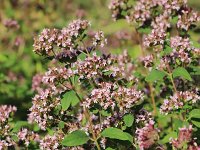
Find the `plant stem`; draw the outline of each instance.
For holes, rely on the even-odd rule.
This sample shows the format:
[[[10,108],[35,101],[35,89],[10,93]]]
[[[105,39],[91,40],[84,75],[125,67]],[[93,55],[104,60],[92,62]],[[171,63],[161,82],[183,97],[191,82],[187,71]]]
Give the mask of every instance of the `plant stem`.
[[[153,89],[153,87],[151,83],[149,83],[150,92],[151,96],[152,106],[153,104],[154,115],[156,115],[156,106],[154,94]]]
[[[175,92],[177,93],[177,91],[174,81],[173,82],[172,72],[170,68],[169,64],[167,64],[168,74],[172,83],[173,87]]]
[[[153,112],[155,116],[156,114],[156,107],[154,94],[153,89],[153,87],[151,83],[149,83],[150,92],[151,100],[151,104],[152,102],[154,112]],[[143,46],[142,39],[140,33],[136,30],[137,35],[139,39],[139,43],[141,48],[142,56],[145,57],[145,50]],[[146,68],[145,71],[146,75],[147,73],[146,72]]]
[[[89,111],[88,109],[84,107],[83,110],[86,110],[84,112],[85,116],[88,120],[89,122],[89,126],[91,134],[92,134],[93,140],[94,141],[96,146],[98,150],[102,150],[101,149],[98,143],[97,138],[94,132],[93,133],[92,122]],[[69,78],[70,83],[72,86],[72,90],[75,90],[73,91],[77,94],[76,95],[81,103],[82,100],[80,96],[79,96],[77,92],[72,83],[71,79]]]
[[[91,131],[93,138],[93,139],[98,150],[102,150],[101,149],[98,143],[97,138],[94,132],[93,131],[91,118],[87,108],[83,108],[85,109],[84,113],[89,122],[90,133]]]
[[[177,93],[177,91],[173,78],[171,73],[170,72],[169,76],[173,86],[175,92]]]
[[[173,80],[172,73],[169,74],[170,78],[171,81],[175,92],[177,93],[177,90],[175,84]]]

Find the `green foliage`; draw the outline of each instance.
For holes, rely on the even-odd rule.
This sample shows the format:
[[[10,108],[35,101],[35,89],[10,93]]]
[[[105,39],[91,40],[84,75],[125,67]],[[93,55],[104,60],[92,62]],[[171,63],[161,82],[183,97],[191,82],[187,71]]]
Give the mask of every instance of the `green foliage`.
[[[107,128],[100,134],[104,137],[107,137],[112,139],[125,140],[130,141],[132,144],[133,140],[133,137],[128,133],[124,132],[121,130],[117,128],[109,127],[111,128]]]
[[[177,136],[177,132],[171,132],[165,136],[164,137],[161,141],[160,139],[160,143],[163,144],[165,144],[170,142],[170,138],[175,138],[173,139],[177,138],[178,134]]]
[[[181,77],[187,80],[192,81],[192,79],[190,75],[186,69],[182,67],[177,67],[179,68],[174,69],[172,73],[173,74],[173,78],[180,77]]]
[[[148,27],[141,27],[136,30],[140,33],[147,34],[151,32],[151,29]]]
[[[200,120],[200,109],[194,109],[190,111],[189,115],[189,119],[194,118],[199,118]]]
[[[65,136],[65,137],[62,142],[62,145],[67,146],[76,146],[86,144],[89,139],[89,138],[85,132],[80,130],[75,130],[77,131],[74,131],[71,133]]]
[[[166,74],[165,72],[158,70],[153,69],[146,77],[145,80],[148,82],[152,82],[160,80],[162,81],[164,77]]]
[[[131,127],[133,124],[134,120],[134,116],[132,114],[128,114],[123,117],[124,122],[127,127]]]
[[[105,149],[107,150],[114,150],[114,149],[109,147],[107,148]]]
[[[190,111],[189,115],[188,120],[191,120],[192,124],[199,128],[200,128],[200,109],[194,109]]]
[[[26,121],[17,121],[14,125],[12,132],[18,132],[22,127],[26,127],[29,126],[28,122]]]
[[[63,110],[67,110],[70,106],[70,105],[73,106],[78,105],[76,104],[80,101],[79,100],[76,94],[73,90],[69,90],[71,91],[68,91],[64,94],[62,99],[61,100],[61,105]]]

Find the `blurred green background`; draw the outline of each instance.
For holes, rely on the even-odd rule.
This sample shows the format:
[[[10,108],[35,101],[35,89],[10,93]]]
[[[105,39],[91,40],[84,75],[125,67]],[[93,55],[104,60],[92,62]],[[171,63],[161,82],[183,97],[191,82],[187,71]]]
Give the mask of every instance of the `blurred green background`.
[[[134,28],[129,26],[124,19],[116,22],[112,21],[110,12],[108,8],[109,0],[0,0],[0,104],[7,104],[16,105],[18,108],[17,119],[26,120],[28,110],[31,105],[31,100],[34,95],[33,91],[31,90],[32,78],[35,74],[44,72],[47,68],[46,60],[33,53],[33,38],[38,35],[43,28],[61,28],[67,25],[69,21],[79,18],[87,19],[91,22],[93,30],[102,30],[108,38],[108,45],[105,51],[111,51],[114,53],[120,53],[122,49],[127,49],[131,56],[136,57],[140,55],[138,40],[134,35]],[[195,9],[200,11],[200,0],[189,0],[189,5]],[[191,33],[194,40],[199,40],[198,37],[200,29],[197,29]],[[20,27],[15,27],[15,25],[9,24],[9,20],[16,20]]]

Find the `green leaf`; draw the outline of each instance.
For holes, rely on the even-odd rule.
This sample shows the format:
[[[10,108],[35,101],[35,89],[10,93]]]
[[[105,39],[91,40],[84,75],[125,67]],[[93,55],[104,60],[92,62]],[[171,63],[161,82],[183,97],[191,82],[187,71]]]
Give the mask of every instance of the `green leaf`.
[[[114,150],[114,149],[109,147],[107,148],[105,149],[107,150]]]
[[[79,102],[79,100],[76,94],[73,90],[69,91],[68,91],[64,94],[62,99],[61,100],[61,105],[63,110],[66,110],[71,106],[69,105],[74,106]]]
[[[89,138],[85,132],[81,130],[77,130],[65,136],[62,142],[62,145],[67,146],[76,146],[86,144],[89,139]]]
[[[192,79],[190,75],[186,69],[182,67],[177,67],[179,68],[174,69],[172,73],[173,74],[173,78],[177,77],[181,77],[190,81],[192,81]]]
[[[200,43],[196,41],[192,41],[194,47],[199,48],[200,48]]]
[[[177,133],[175,132],[171,132],[165,136],[161,141],[161,144],[165,144],[170,142],[170,138],[177,138]]]
[[[189,114],[189,119],[194,118],[200,118],[200,109],[193,109]]]
[[[134,116],[130,114],[128,114],[123,117],[124,123],[125,123],[127,127],[131,127],[133,123],[134,119]]]
[[[54,136],[55,131],[53,129],[49,128],[47,128],[48,134],[52,136],[53,134]]]
[[[1,54],[0,55],[0,62],[6,62],[8,59],[5,55]]]
[[[188,127],[189,125],[190,124],[186,121],[182,121],[178,119],[174,119],[173,122],[173,124],[174,130],[179,131],[179,127],[180,128],[184,126]]]
[[[133,140],[133,137],[128,133],[124,132],[121,130],[117,128],[109,127],[111,128],[106,128],[101,134],[102,136],[107,137],[112,139],[125,140],[130,141],[132,144]]]
[[[61,105],[63,110],[67,110],[70,106],[71,102],[71,99],[64,97],[65,98],[61,99]]]
[[[16,142],[20,141],[19,140],[17,135],[12,135],[11,138]]]
[[[198,121],[193,120],[191,121],[196,127],[200,128],[200,122]]]
[[[60,121],[58,125],[58,126],[60,129],[64,128],[65,124],[65,122],[61,121]]]
[[[25,126],[29,126],[28,122],[26,121],[17,121],[15,124],[13,129],[12,132],[18,132],[21,128]]]
[[[110,114],[109,112],[105,110],[101,110],[100,113],[104,116],[108,116],[106,117],[111,116],[111,112]]]
[[[192,75],[200,75],[200,67],[198,66],[190,66],[190,67],[192,71],[189,73]]]
[[[111,74],[113,72],[110,70],[105,70],[107,71],[103,71],[103,74],[107,76]]]
[[[38,131],[40,130],[40,126],[39,128],[38,124],[34,124],[33,131],[37,132]]]
[[[153,70],[149,73],[145,79],[145,81],[149,82],[153,82],[159,80],[163,80],[163,79],[166,74],[165,72],[157,70],[153,69],[155,70]]]
[[[164,56],[170,54],[172,51],[173,50],[170,46],[166,45],[161,53],[161,56]]]
[[[171,22],[171,23],[175,25],[176,24],[178,20],[178,16],[174,16],[176,17],[172,17]]]
[[[151,32],[151,29],[148,27],[143,28],[145,27],[139,27],[137,30],[139,33],[148,34]]]

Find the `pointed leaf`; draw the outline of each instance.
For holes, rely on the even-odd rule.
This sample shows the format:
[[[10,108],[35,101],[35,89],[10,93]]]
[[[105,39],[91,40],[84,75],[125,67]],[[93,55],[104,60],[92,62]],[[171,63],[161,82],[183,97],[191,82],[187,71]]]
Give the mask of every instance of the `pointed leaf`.
[[[200,109],[193,109],[189,114],[189,119],[192,118],[200,118]]]
[[[125,123],[127,127],[131,127],[133,123],[134,119],[134,116],[130,114],[128,114],[123,117],[124,123]]]
[[[146,75],[148,76],[144,79],[148,82],[153,82],[157,80],[163,80],[163,79],[166,74],[165,72],[157,70],[153,70],[148,74],[150,75]]]
[[[192,120],[192,122],[196,127],[200,128],[200,122],[198,121]]]
[[[173,74],[173,78],[177,77],[181,77],[190,81],[192,81],[192,79],[190,75],[186,69],[182,67],[177,67],[179,68],[174,69],[172,73]]]
[[[68,91],[64,94],[62,99],[61,100],[61,105],[63,110],[66,110],[71,106],[69,105],[74,106],[79,102],[79,100],[76,94],[73,90],[69,91]]]
[[[111,128],[106,128],[101,134],[102,136],[107,137],[113,139],[123,140],[127,140],[131,142],[132,144],[133,140],[133,137],[128,133],[124,132],[121,130],[117,128],[109,127]]]
[[[73,132],[65,136],[65,137],[62,142],[62,145],[67,146],[76,146],[86,144],[89,139],[89,138],[85,132],[81,130],[77,130]]]

